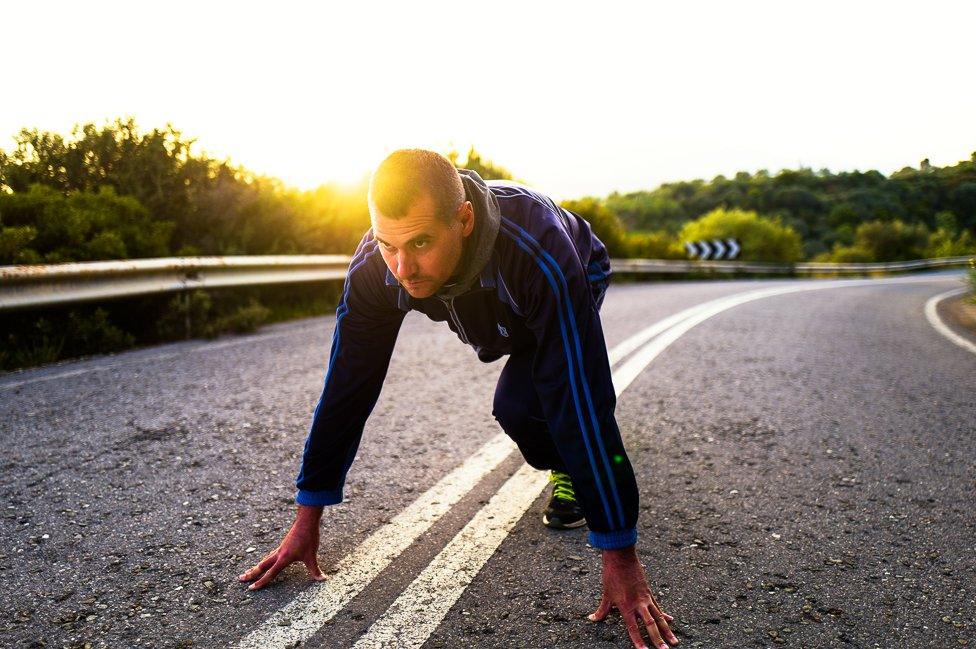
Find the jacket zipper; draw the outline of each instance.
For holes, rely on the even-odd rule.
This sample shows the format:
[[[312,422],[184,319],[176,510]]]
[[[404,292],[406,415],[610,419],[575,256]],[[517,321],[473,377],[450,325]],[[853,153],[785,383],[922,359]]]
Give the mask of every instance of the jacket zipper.
[[[459,318],[454,310],[453,305],[454,297],[446,299],[442,298],[441,299],[447,307],[452,320],[457,328],[462,340],[466,344],[471,344],[467,337]]]

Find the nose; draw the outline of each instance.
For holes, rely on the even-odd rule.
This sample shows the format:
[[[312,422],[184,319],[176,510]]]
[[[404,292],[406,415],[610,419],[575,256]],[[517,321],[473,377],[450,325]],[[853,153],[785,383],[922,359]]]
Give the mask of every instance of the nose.
[[[416,269],[416,265],[412,257],[402,250],[397,253],[397,277],[404,279],[410,279],[414,277]]]

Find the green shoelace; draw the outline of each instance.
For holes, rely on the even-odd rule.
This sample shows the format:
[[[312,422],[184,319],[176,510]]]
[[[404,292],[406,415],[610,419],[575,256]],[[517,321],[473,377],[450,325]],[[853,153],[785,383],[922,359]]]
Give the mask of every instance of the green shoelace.
[[[553,496],[558,499],[572,502],[576,502],[575,492],[569,475],[558,471],[551,471],[548,480],[554,484],[553,492]]]

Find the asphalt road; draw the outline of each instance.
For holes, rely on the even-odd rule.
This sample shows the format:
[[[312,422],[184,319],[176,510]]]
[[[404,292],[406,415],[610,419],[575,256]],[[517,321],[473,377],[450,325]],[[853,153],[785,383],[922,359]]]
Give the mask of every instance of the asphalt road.
[[[976,355],[950,342],[928,323],[922,309],[930,297],[963,285],[961,272],[941,273],[773,295],[726,308],[689,329],[664,348],[619,396],[616,415],[642,490],[638,549],[660,602],[672,616],[683,647],[976,647]],[[0,521],[0,646],[48,647],[233,646],[310,587],[304,568],[295,564],[267,589],[250,593],[235,577],[277,544],[293,518],[293,484],[310,418],[325,374],[334,317],[277,324],[251,336],[175,344],[0,376],[0,425],[3,517]],[[325,510],[319,562],[327,571],[500,432],[490,413],[494,385],[504,361],[484,364],[446,328],[412,312],[404,323],[386,383],[347,481],[348,502]],[[586,529],[559,533],[540,525],[546,497],[537,497],[426,639],[423,647],[628,647],[628,638],[615,612],[603,623],[586,622],[600,596],[600,555],[586,544]],[[486,476],[302,646],[350,646],[375,623],[520,466],[514,454]],[[609,348],[650,325],[696,305],[762,288],[808,285],[828,280],[676,282],[611,286],[601,312]]]

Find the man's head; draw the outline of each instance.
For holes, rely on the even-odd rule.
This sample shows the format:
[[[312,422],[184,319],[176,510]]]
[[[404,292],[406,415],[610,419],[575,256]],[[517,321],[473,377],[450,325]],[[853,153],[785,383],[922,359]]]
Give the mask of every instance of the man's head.
[[[462,255],[464,239],[474,231],[474,212],[472,203],[466,200],[460,175],[447,158],[435,152],[421,149],[402,149],[393,152],[379,164],[369,181],[368,204],[374,236],[378,241],[385,263],[411,296],[421,298],[434,294],[455,272]]]

